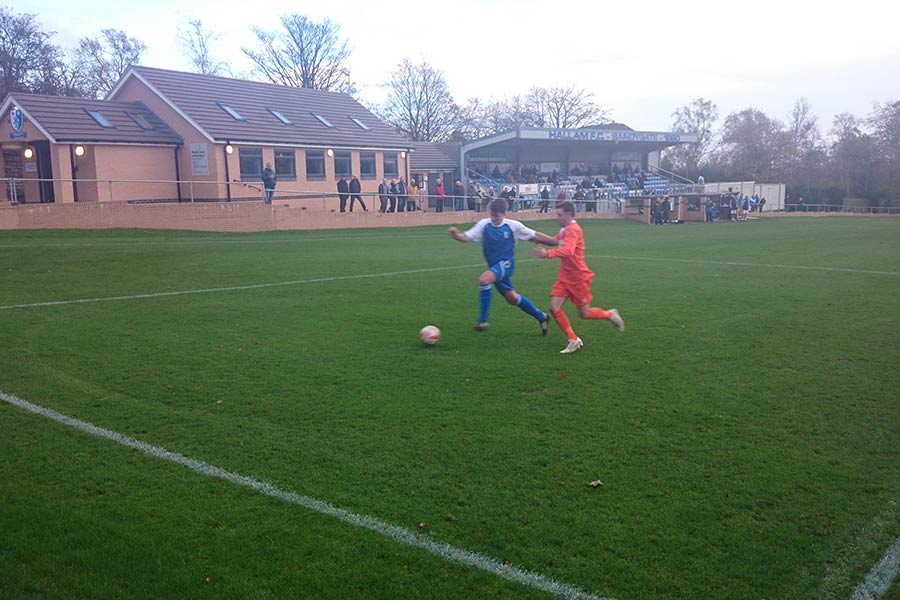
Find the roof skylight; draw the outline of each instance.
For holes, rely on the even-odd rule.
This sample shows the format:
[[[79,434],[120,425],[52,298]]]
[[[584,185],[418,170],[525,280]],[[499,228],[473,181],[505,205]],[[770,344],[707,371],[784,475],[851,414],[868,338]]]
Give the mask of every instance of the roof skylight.
[[[227,113],[236,120],[241,121],[245,121],[245,119],[236,111],[228,105],[222,102],[216,103]]]
[[[108,120],[104,115],[97,110],[93,109],[85,109],[88,114],[103,128],[116,128]]]
[[[366,131],[370,131],[371,130],[369,126],[368,126],[360,120],[356,118],[351,116],[352,117],[349,117],[354,123],[362,129]]]
[[[286,117],[278,110],[271,108],[267,109],[279,120],[284,124],[289,125],[291,124],[291,121]]]
[[[324,125],[329,128],[333,128],[335,127],[330,121],[320,114],[316,113],[313,112],[312,115],[317,119]]]

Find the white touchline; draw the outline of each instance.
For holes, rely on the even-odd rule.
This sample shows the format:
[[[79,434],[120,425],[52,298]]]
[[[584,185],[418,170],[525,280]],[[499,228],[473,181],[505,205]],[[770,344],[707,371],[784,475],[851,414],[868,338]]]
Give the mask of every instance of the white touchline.
[[[232,483],[250,488],[258,492],[338,519],[355,526],[367,529],[406,545],[420,549],[445,559],[465,564],[499,576],[510,581],[566,599],[609,600],[584,591],[578,588],[508,564],[494,558],[437,541],[416,532],[337,507],[325,501],[281,489],[267,482],[224,470],[204,462],[184,456],[101,427],[62,414],[50,409],[36,405],[10,394],[0,392],[0,399],[22,409],[98,437],[107,439],[155,457],[181,465],[197,473],[226,480]]]
[[[326,277],[287,281],[224,287],[141,294],[118,296],[42,302],[23,304],[0,306],[0,310],[19,309],[74,304],[166,297],[184,295],[246,290],[335,281],[373,278],[461,269],[476,267],[481,265],[458,265],[451,266],[380,273]]]
[[[871,569],[862,583],[853,592],[851,600],[879,600],[889,588],[893,579],[900,573],[900,537],[898,537],[889,547],[881,559]]]
[[[468,265],[460,265],[380,273],[314,278],[308,279],[224,287],[105,297],[30,303],[0,306],[0,310],[31,308],[86,303],[132,300],[196,294],[236,291],[324,282],[373,278],[482,267],[482,264]],[[628,257],[608,255],[589,255],[589,257],[624,260],[637,260],[738,266],[814,270],[900,276],[900,272],[863,270],[856,269],[767,264],[683,259],[674,259],[654,257]],[[543,259],[524,259],[517,262],[535,262]]]
[[[611,255],[588,255],[588,257],[622,260],[634,260],[688,263],[708,265],[737,266],[769,268],[785,269],[816,270],[830,272],[842,272],[863,274],[886,275],[900,276],[900,272],[896,271],[883,271],[830,267],[805,266],[801,265],[791,265],[722,261],[716,261],[693,259],[685,259],[658,257],[631,257]]]

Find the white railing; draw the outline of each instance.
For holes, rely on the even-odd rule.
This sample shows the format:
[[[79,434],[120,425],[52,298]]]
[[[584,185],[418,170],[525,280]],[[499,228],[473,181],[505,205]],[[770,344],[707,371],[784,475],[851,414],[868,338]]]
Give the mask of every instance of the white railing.
[[[66,186],[77,204],[102,203],[149,204],[213,202],[267,202],[266,193],[260,182],[144,179],[127,179],[1,178],[8,202],[13,205],[57,202],[61,186]],[[382,196],[375,192],[363,192],[359,194],[343,194],[300,189],[289,182],[279,182],[272,194],[270,202],[287,202],[325,211],[341,210],[341,196],[345,196],[343,206],[349,211],[354,196],[361,198],[367,210],[378,212],[398,212],[402,202],[404,211],[410,211],[408,196],[390,195]],[[490,198],[479,196],[461,196],[445,195],[442,203],[432,194],[421,191],[415,209],[439,212],[466,211],[486,211]],[[621,213],[621,201],[605,195],[599,198],[576,201],[579,211]],[[510,199],[510,212],[540,210],[540,199],[532,197]],[[354,210],[362,209],[355,205]]]

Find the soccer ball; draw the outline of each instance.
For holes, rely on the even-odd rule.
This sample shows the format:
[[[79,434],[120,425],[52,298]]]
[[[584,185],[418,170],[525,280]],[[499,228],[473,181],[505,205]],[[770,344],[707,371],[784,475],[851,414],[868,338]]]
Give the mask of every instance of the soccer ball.
[[[427,325],[420,330],[419,334],[419,338],[422,343],[427,346],[433,346],[438,342],[441,336],[441,331],[436,325]]]

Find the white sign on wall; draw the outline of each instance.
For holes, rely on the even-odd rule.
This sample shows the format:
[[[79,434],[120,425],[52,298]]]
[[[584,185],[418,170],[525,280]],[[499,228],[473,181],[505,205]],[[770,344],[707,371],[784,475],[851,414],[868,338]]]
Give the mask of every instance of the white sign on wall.
[[[208,145],[203,143],[193,143],[190,145],[191,165],[192,175],[209,175],[209,164]]]

